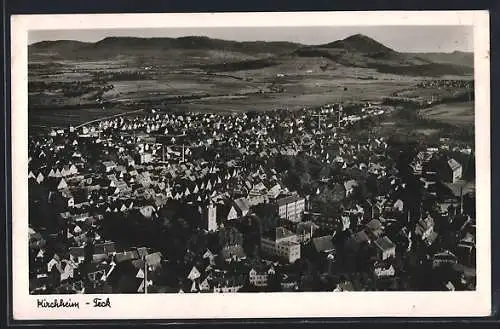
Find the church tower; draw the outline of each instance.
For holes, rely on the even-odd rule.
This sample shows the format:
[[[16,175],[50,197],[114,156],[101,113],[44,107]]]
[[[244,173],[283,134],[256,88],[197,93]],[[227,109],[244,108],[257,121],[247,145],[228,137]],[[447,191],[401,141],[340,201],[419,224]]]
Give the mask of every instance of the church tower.
[[[210,232],[217,231],[218,227],[217,222],[217,210],[216,206],[212,203],[211,203],[207,205],[206,206],[204,213],[204,218],[206,229]]]

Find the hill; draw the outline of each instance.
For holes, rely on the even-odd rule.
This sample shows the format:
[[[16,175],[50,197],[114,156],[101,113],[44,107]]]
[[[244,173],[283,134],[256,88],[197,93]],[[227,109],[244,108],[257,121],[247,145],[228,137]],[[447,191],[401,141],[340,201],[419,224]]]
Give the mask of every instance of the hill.
[[[360,34],[355,34],[344,39],[325,44],[318,46],[321,48],[342,49],[354,52],[369,53],[395,53],[395,51],[387,47],[373,39],[364,35]]]
[[[474,54],[471,52],[465,52],[456,51],[449,53],[412,53],[420,58],[437,63],[442,63],[470,67],[471,69],[474,65]]]
[[[188,36],[177,38],[148,38],[126,37],[108,37],[94,43],[74,42],[70,44],[66,41],[45,41],[29,45],[29,55],[33,58],[40,56],[49,56],[55,59],[78,60],[108,60],[121,57],[163,58],[172,62],[181,62],[188,57],[196,57],[207,60],[214,57],[218,60],[223,57],[225,61],[264,58],[290,52],[303,45],[289,42],[267,42],[263,41],[245,42],[230,41],[197,36]]]
[[[211,71],[228,72],[264,69],[268,67],[291,67],[297,62],[303,63],[302,59],[319,60],[326,61],[322,68],[343,66],[348,67],[374,69],[379,72],[403,75],[428,76],[457,75],[470,75],[473,71],[472,54],[455,52],[450,54],[431,53],[419,54],[398,52],[365,35],[357,34],[341,40],[319,45],[310,46],[289,42],[273,42],[259,41],[245,42],[231,41],[198,36],[191,36],[176,38],[109,37],[94,43],[89,43],[74,41],[43,41],[29,46],[30,60],[45,57],[43,58],[88,61],[123,59],[137,63],[147,63],[171,66],[205,69]]]
[[[444,61],[445,55],[443,55],[441,61],[434,61],[432,57],[418,54],[404,53],[398,52],[366,36],[360,34],[356,34],[347,38],[330,43],[317,46],[307,47],[302,47],[294,52],[295,55],[303,57],[322,57],[348,67],[371,68],[383,73],[389,73],[406,75],[429,76],[457,75],[472,74],[471,67],[458,64],[453,60]]]

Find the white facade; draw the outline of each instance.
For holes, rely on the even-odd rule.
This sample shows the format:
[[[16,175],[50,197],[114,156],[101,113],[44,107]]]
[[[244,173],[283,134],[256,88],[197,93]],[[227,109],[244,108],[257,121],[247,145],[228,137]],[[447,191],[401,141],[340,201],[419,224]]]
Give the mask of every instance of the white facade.
[[[205,210],[204,219],[206,222],[206,227],[209,232],[217,231],[218,227],[217,222],[217,217],[216,206],[212,204],[209,204]]]
[[[290,263],[294,263],[296,260],[301,258],[300,244],[295,241],[274,241],[263,237],[261,240],[261,246],[262,252],[266,253],[266,254],[279,257],[285,260]],[[294,236],[295,240],[298,237]]]
[[[214,293],[234,293],[239,291],[242,287],[242,285],[235,285],[233,286],[228,286],[214,287],[213,290]]]
[[[303,214],[305,210],[305,198],[292,198],[294,199],[286,200],[282,203],[278,202],[278,213],[279,217],[285,219],[289,220],[293,222],[297,222],[301,221]]]
[[[249,273],[249,281],[253,286],[260,287],[266,287],[268,284],[268,274],[265,272],[258,272],[254,269],[252,269]]]

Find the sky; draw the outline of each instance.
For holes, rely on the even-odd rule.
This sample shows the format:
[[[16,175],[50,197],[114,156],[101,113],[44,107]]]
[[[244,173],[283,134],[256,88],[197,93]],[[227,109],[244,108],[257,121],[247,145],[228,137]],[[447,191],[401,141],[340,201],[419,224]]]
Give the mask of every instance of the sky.
[[[354,34],[360,33],[368,36],[397,51],[404,52],[434,52],[473,51],[473,26],[365,26],[361,27],[331,26],[319,27],[241,27],[183,28],[139,29],[109,29],[105,30],[99,29],[77,30],[47,30],[29,31],[29,44],[41,41],[56,40],[75,40],[89,42],[95,42],[109,36],[154,37],[205,36],[220,39],[240,41],[287,41],[296,42],[308,45],[314,45],[327,43],[347,37]]]

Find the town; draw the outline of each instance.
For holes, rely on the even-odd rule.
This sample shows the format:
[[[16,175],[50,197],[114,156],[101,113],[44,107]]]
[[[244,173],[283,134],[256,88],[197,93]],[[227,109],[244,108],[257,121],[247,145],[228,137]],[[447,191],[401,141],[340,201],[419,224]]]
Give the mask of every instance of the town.
[[[141,113],[51,131],[47,134],[29,136],[29,210],[30,292],[34,294],[113,293],[203,293],[305,291],[398,291],[475,290],[475,227],[474,146],[448,137],[439,137],[434,141],[418,141],[377,134],[371,127],[396,111],[394,107],[380,103],[353,105],[333,104],[293,111],[283,109],[261,112],[208,113],[149,109]]]

